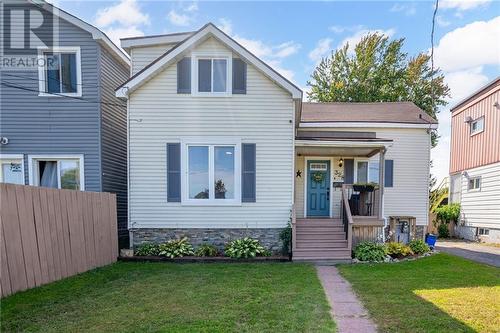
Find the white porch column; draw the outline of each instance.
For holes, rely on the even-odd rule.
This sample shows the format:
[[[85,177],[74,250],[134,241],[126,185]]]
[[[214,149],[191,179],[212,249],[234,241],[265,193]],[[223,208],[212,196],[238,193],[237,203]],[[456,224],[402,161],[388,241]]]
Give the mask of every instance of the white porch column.
[[[379,189],[378,216],[381,220],[383,217],[383,209],[384,199],[383,201],[384,193],[384,188],[385,178],[384,180],[385,172],[385,148],[381,148],[379,152]]]

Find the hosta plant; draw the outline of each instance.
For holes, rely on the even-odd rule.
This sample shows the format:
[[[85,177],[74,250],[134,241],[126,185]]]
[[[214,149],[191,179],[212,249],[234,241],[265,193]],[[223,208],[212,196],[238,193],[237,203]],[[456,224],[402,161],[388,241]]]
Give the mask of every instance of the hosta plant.
[[[171,258],[187,256],[194,255],[194,251],[192,245],[188,242],[187,238],[184,238],[176,240],[172,240],[165,243],[159,245],[159,255]]]
[[[423,254],[429,252],[430,250],[429,246],[422,240],[420,239],[416,240],[413,240],[408,244],[412,251],[416,254]]]
[[[358,243],[354,249],[354,257],[361,261],[372,261],[374,262],[383,261],[385,257],[385,253],[384,246],[375,242],[366,241],[364,242]]]
[[[159,248],[157,244],[151,243],[144,243],[137,247],[135,251],[135,255],[140,256],[157,256],[159,253]]]
[[[197,248],[196,253],[195,251],[196,256],[203,257],[212,257],[217,256],[218,252],[217,248],[215,246],[208,244],[202,244],[201,246]]]
[[[400,258],[412,255],[414,254],[412,250],[409,246],[402,243],[396,242],[390,242],[385,244],[385,253],[393,258]]]
[[[245,237],[245,238],[234,240],[227,244],[225,248],[225,255],[232,258],[252,258],[257,256],[261,256],[268,255],[269,251],[264,248],[259,242],[258,240],[249,237]]]

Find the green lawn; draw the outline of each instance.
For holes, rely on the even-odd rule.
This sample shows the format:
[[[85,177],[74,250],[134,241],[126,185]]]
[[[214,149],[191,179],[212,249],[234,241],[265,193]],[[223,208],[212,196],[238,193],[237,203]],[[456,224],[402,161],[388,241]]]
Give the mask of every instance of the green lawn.
[[[1,331],[46,332],[201,332],[333,332],[336,326],[329,315],[329,306],[313,266],[304,264],[277,263],[239,264],[178,264],[156,263],[129,263],[121,262],[41,287],[13,295],[1,301]]]
[[[341,265],[340,273],[351,282],[355,291],[358,294],[382,332],[500,332],[500,269],[476,263],[457,257],[445,254],[440,254],[414,261],[392,264]]]

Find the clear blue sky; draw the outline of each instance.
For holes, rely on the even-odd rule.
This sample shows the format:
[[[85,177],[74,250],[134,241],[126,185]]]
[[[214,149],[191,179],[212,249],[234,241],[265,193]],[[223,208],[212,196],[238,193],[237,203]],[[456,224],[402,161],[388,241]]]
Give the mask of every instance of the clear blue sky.
[[[179,1],[174,2],[129,0],[105,1],[64,1],[55,2],[60,7],[100,28],[114,40],[125,37],[195,30],[208,22],[213,22],[305,90],[307,81],[318,60],[329,53],[347,40],[356,41],[369,31],[381,31],[395,38],[405,37],[405,50],[411,55],[429,51],[431,24],[434,1],[369,1],[275,2],[249,1],[245,2]],[[436,63],[444,70],[452,95],[450,106],[500,74],[500,2],[489,0],[470,1],[466,0],[441,1],[437,19],[435,36],[436,50]],[[434,165],[433,172],[440,178],[447,175],[449,151],[449,111],[443,110],[439,118],[442,136],[440,144],[433,152]]]

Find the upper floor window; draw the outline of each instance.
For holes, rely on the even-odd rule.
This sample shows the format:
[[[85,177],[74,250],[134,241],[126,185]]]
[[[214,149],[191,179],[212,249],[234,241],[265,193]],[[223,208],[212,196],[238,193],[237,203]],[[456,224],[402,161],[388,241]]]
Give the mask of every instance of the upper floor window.
[[[29,156],[30,175],[30,185],[61,189],[84,190],[83,156],[79,155],[65,156],[54,156],[45,155],[41,156]]]
[[[470,134],[472,135],[477,134],[484,131],[484,116],[475,120],[470,123]]]
[[[40,56],[44,67],[39,70],[40,88],[40,95],[50,95],[55,96],[59,95],[80,96],[81,94],[81,77],[80,54],[80,48],[61,48],[58,49],[43,51]]]
[[[206,92],[223,93],[227,92],[228,71],[227,69],[228,63],[228,59],[198,59],[198,92]]]

